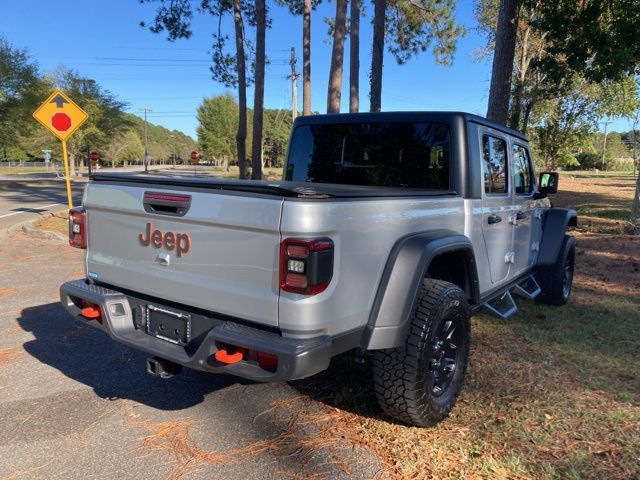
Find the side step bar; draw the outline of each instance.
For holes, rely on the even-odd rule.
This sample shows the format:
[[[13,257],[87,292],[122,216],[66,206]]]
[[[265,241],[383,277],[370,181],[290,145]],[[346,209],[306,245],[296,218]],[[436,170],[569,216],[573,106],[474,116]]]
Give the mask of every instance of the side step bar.
[[[539,285],[535,279],[533,275],[527,277],[515,285],[512,290],[516,295],[529,299],[534,299],[541,293],[541,289]]]
[[[503,320],[508,318],[517,312],[518,308],[513,298],[512,293],[528,299],[534,299],[541,293],[541,289],[533,275],[524,278],[514,285],[509,289],[485,302],[482,306],[488,313]]]
[[[503,293],[483,304],[484,309],[489,313],[500,319],[505,320],[517,311],[517,307],[509,289]]]

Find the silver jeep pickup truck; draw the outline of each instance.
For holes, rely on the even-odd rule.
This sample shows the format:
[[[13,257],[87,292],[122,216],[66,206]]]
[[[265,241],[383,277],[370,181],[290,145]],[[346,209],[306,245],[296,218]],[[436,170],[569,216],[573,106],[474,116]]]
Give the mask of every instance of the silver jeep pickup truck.
[[[472,114],[445,112],[409,112],[307,116],[295,119],[282,181],[226,181],[209,177],[97,174],[86,187],[82,207],[70,210],[70,245],[85,249],[86,278],[61,285],[61,302],[74,318],[105,331],[116,341],[151,354],[145,365],[150,373],[168,378],[184,366],[214,373],[226,373],[260,381],[300,379],[325,370],[333,356],[350,350],[371,351],[374,387],[382,409],[397,420],[422,427],[443,419],[453,407],[465,375],[470,343],[470,315],[483,310],[504,319],[517,312],[513,294],[556,306],[566,303],[571,290],[575,252],[574,241],[564,231],[577,223],[575,211],[551,207],[547,194],[557,191],[558,174],[543,172],[537,181],[527,140],[519,133]]]

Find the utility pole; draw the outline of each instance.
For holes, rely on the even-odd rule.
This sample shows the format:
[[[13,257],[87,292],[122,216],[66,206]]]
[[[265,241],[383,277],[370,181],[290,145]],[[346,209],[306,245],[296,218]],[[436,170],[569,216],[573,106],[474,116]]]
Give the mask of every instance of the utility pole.
[[[295,49],[293,46],[291,49],[290,65],[291,67],[291,74],[286,78],[290,78],[292,82],[292,118],[294,119],[298,116],[297,109],[297,79],[299,75],[296,71],[296,65],[297,61],[295,53]]]
[[[148,151],[147,130],[147,113],[153,111],[147,107],[143,107],[138,110],[144,113],[144,169],[145,173],[148,173]]]
[[[606,168],[605,167],[605,156],[606,152],[607,136],[608,132],[607,131],[608,124],[611,122],[607,119],[604,123],[604,134],[603,147],[601,164],[603,172]]]

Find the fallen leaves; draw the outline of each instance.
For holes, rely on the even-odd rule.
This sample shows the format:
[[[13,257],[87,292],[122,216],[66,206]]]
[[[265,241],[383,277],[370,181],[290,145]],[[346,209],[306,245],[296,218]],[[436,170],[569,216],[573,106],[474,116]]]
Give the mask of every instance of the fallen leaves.
[[[0,287],[0,297],[5,297],[10,296],[16,293],[16,289],[4,287]]]
[[[7,347],[5,348],[0,348],[0,365],[4,364],[9,363],[15,359],[22,354],[22,350],[17,347]]]

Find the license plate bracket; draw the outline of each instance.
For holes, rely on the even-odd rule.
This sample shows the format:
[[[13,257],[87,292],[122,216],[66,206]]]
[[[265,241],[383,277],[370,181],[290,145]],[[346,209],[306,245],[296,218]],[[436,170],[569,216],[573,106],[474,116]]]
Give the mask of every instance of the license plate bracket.
[[[147,305],[147,326],[147,333],[152,336],[178,345],[185,346],[191,341],[191,316],[181,312],[177,312],[153,305]]]

